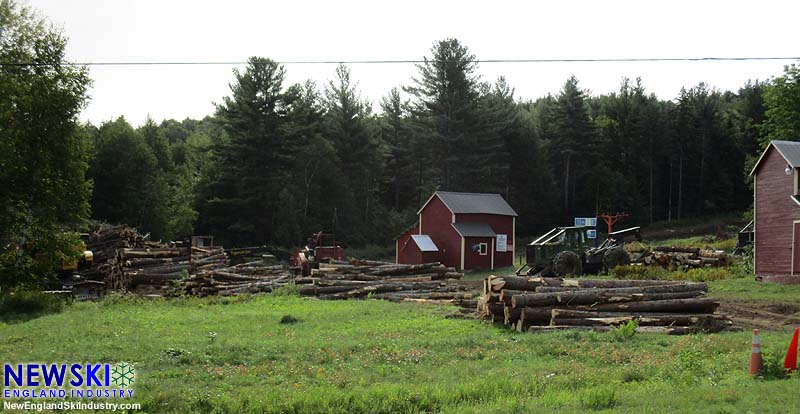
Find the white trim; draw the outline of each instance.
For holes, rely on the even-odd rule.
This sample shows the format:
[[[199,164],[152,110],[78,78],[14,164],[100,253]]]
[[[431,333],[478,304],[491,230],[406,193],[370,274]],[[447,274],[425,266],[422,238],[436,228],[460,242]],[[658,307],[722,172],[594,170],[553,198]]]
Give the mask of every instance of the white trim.
[[[793,201],[800,206],[800,201],[799,201],[793,196],[788,197]]]
[[[460,269],[458,269],[462,271],[464,270],[465,256],[465,239],[462,235],[461,238],[461,252]]]
[[[455,213],[452,213],[451,211],[451,223],[456,223],[456,217]]]
[[[778,147],[773,144],[775,143],[771,141],[768,146],[763,152],[757,161],[754,165],[749,175],[753,175],[764,157],[770,148],[775,148],[787,164],[788,165],[795,169],[799,167],[791,164],[786,156],[782,153]]]
[[[516,234],[515,230],[516,226],[516,217],[512,217],[512,236],[511,241],[512,249],[511,254],[512,262],[512,266],[516,265],[515,264],[514,262],[516,257],[515,258],[516,253],[515,249],[516,245],[515,234]]]
[[[491,241],[491,270],[494,270],[494,260],[495,246],[496,238],[492,238]]]
[[[437,192],[434,192],[425,203],[423,203],[422,207],[418,210],[418,214],[421,214],[422,210],[428,205],[433,198],[433,197],[437,196]],[[452,212],[452,210],[450,210],[441,198],[440,199],[445,206]]]
[[[797,224],[800,224],[800,220],[794,220],[792,223],[792,253],[791,260],[790,275],[793,276],[795,275],[795,267],[794,269],[795,261],[794,259],[795,255],[795,228]]]
[[[488,254],[487,248],[488,250],[488,243],[482,242],[477,244],[479,248],[478,253],[480,256],[484,256]],[[481,253],[481,250],[483,250],[483,253]]]

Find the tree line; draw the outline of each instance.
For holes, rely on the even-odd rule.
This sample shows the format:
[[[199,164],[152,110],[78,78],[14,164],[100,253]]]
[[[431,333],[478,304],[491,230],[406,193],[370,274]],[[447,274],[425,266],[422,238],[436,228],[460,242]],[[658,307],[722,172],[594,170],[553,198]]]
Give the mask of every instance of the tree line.
[[[757,156],[771,138],[796,140],[800,113],[800,80],[794,64],[769,82],[748,82],[737,91],[720,91],[704,83],[682,89],[675,100],[662,100],[647,91],[641,79],[623,79],[617,92],[592,96],[574,76],[567,78],[559,93],[532,100],[519,98],[503,77],[488,83],[477,74],[479,61],[458,39],[437,40],[409,83],[388,91],[376,106],[362,97],[348,67],[340,64],[329,83],[286,84],[286,69],[269,58],[251,57],[243,70],[234,70],[230,92],[205,119],[165,120],[159,124],[149,118],[136,129],[124,117],[96,126],[77,122],[77,115],[85,103],[90,82],[85,68],[64,65],[64,37],[26,9],[11,2],[1,3],[9,34],[1,43],[0,60],[37,62],[49,65],[0,66],[0,110],[2,198],[2,269],[18,273],[33,266],[32,252],[73,244],[60,235],[85,225],[88,219],[133,225],[157,239],[181,239],[193,234],[211,234],[227,245],[271,244],[288,247],[300,245],[309,233],[326,228],[351,245],[387,244],[414,221],[417,209],[436,190],[501,193],[518,212],[518,235],[527,236],[606,210],[631,213],[631,222],[646,223],[748,209],[752,202],[748,172]]]

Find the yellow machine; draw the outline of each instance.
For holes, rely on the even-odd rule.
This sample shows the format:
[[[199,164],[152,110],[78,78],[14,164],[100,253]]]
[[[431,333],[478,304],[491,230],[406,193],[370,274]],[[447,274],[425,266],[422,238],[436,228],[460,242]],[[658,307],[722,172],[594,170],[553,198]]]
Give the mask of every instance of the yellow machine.
[[[93,252],[86,249],[86,242],[88,238],[88,234],[82,233],[81,235],[81,241],[79,245],[79,250],[83,252],[80,257],[77,259],[68,260],[68,259],[61,260],[57,270],[60,272],[66,272],[75,271],[88,268],[93,264]]]

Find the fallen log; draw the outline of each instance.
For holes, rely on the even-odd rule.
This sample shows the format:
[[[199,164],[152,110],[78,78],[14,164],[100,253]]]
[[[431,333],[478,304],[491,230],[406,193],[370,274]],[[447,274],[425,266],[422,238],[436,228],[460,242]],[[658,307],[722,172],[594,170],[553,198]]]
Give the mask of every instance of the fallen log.
[[[662,326],[641,326],[636,328],[636,333],[655,333],[671,335],[682,335],[700,332],[702,329],[698,327],[686,326],[674,326],[670,327]],[[607,332],[615,328],[611,326],[582,326],[572,325],[538,326],[534,325],[526,328],[526,331],[535,333],[542,332],[569,330],[596,331],[601,332]]]
[[[684,298],[682,299],[656,300],[635,302],[599,304],[588,307],[588,309],[600,311],[631,312],[681,312],[712,313],[719,305],[718,300],[707,298]]]
[[[182,248],[157,248],[135,249],[119,249],[122,258],[150,258],[173,257],[181,256],[185,255],[187,250]]]
[[[561,285],[563,287],[569,287],[585,289],[586,288],[613,288],[636,287],[671,285],[677,285],[685,283],[680,281],[654,280],[616,280],[610,279],[606,280],[578,279],[564,279]]]
[[[657,293],[621,293],[605,292],[601,290],[596,292],[590,291],[575,291],[544,293],[531,293],[512,296],[511,307],[526,307],[549,306],[557,305],[566,306],[627,302],[651,301],[673,299],[685,299],[692,298],[703,295],[704,292],[700,290],[679,292]]]
[[[496,292],[506,289],[512,290],[533,291],[536,287],[541,286],[545,283],[543,278],[515,276],[510,276],[496,277],[489,277],[490,290]]]
[[[676,246],[660,246],[658,247],[654,247],[653,250],[658,252],[675,253],[684,253],[694,255],[700,255],[700,249],[696,248]]]

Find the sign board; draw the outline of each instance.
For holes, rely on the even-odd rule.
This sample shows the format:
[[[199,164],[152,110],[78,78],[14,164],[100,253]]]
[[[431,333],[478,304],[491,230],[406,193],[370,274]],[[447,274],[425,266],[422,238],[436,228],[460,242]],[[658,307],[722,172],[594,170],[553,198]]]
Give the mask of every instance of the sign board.
[[[507,248],[507,235],[505,234],[497,234],[496,237],[496,251],[501,252],[505,252]]]
[[[592,230],[594,229],[590,230],[587,230],[587,238],[590,239],[595,239],[597,238],[597,234],[596,230]]]
[[[575,219],[574,217],[574,226],[588,226],[595,227],[597,224],[597,219],[593,217],[589,217],[581,218],[576,217]]]

